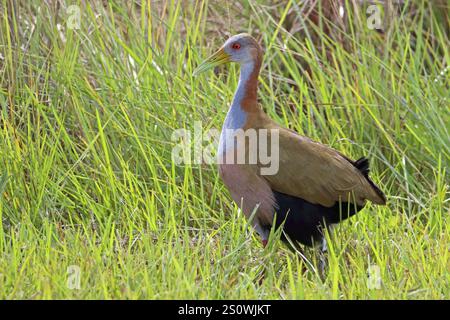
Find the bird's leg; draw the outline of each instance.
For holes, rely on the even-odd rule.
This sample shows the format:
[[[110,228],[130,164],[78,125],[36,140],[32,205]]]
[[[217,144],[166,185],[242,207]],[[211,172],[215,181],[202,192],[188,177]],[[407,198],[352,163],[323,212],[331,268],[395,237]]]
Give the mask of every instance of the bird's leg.
[[[267,239],[266,239],[262,239],[262,244],[264,249],[267,245],[268,241]]]
[[[262,285],[263,282],[265,278],[265,268],[263,265],[263,269],[260,274],[258,278],[258,284],[261,285]],[[261,240],[263,248],[266,248],[268,241],[267,239],[263,238],[261,239],[263,240]]]
[[[326,258],[327,250],[327,244],[326,239],[327,238],[323,237],[319,256],[319,267],[321,276],[324,277],[325,275],[325,270],[327,263],[327,256]]]
[[[260,235],[262,244],[264,248],[267,246],[269,234],[269,230],[266,229],[262,227],[259,223],[260,222],[256,222],[254,225],[254,227],[258,234]]]
[[[260,236],[261,237],[261,241],[263,248],[266,248],[268,241],[269,231],[266,229],[262,228],[260,224],[259,223],[255,223],[254,227],[257,232]],[[265,278],[265,272],[266,272],[264,264],[263,265],[263,269],[257,279],[259,285],[263,285],[262,284]]]

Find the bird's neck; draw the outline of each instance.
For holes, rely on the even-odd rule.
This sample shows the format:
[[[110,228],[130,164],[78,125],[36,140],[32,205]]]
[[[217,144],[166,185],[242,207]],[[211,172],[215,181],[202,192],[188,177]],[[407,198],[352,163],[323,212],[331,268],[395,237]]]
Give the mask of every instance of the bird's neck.
[[[248,113],[256,111],[258,109],[257,100],[258,78],[261,65],[260,59],[255,59],[255,60],[241,64],[239,82],[230,108],[228,112],[224,127],[224,129],[236,129],[244,127]]]
[[[245,111],[250,112],[257,106],[258,75],[259,75],[261,64],[256,58],[255,60],[241,64],[240,76],[238,86],[233,100],[232,107],[237,105]]]

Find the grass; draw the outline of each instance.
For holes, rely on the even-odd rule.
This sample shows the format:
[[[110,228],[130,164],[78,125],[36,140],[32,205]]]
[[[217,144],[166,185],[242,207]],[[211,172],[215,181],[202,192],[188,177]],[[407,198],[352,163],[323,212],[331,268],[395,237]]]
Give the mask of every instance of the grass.
[[[312,24],[297,34],[286,29],[285,22],[302,9],[292,0],[286,5],[269,5],[253,0],[241,5],[204,1],[182,1],[92,2],[80,5],[80,29],[68,29],[70,1],[19,2],[0,0],[0,298],[5,299],[144,299],[229,299],[450,299],[449,161],[450,149],[449,72],[449,40],[445,28],[448,18],[429,1],[409,1],[384,36],[366,27],[364,14],[354,17],[341,42]],[[324,280],[311,269],[305,272],[302,260],[273,237],[267,249],[263,249],[221,182],[215,165],[176,165],[171,161],[172,131],[181,128],[193,129],[194,121],[202,121],[204,128],[220,128],[237,82],[238,69],[234,66],[192,78],[192,70],[230,35],[244,30],[258,36],[266,51],[260,86],[260,100],[268,114],[282,124],[329,145],[354,158],[366,155],[371,158],[372,178],[388,194],[388,207],[370,206],[329,233],[329,267]],[[80,289],[71,287],[72,275],[69,265],[80,269]],[[382,280],[378,289],[368,285],[368,268]],[[266,275],[261,286],[255,280],[264,268]],[[315,252],[305,252],[312,261],[318,261]]]

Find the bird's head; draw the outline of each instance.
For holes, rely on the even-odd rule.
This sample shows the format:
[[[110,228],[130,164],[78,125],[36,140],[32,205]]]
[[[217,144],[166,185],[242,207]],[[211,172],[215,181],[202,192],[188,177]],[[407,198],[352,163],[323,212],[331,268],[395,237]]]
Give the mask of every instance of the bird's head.
[[[242,64],[261,60],[262,49],[256,40],[250,35],[242,32],[241,34],[235,35],[229,38],[220,49],[200,64],[194,71],[194,75],[197,75],[216,66],[231,62],[235,62]]]

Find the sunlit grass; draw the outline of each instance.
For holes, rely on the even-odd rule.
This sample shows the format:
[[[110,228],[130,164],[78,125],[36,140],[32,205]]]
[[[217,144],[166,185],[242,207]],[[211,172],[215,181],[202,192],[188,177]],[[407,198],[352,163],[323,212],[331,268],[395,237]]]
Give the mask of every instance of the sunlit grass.
[[[288,11],[296,8],[295,2],[272,7],[253,1],[243,5],[236,20],[236,8],[211,1],[142,1],[140,6],[127,2],[81,5],[81,29],[67,29],[67,8],[30,1],[14,7],[8,0],[0,0],[0,254],[0,298],[14,299],[85,298],[178,298],[387,299],[450,298],[448,167],[450,155],[449,72],[439,75],[449,64],[449,42],[444,22],[428,2],[415,1],[415,15],[404,11],[385,37],[365,27],[364,16],[342,36],[351,50],[312,26],[308,26],[320,35],[320,45],[309,35],[299,38],[282,27]],[[353,158],[370,156],[373,180],[388,194],[388,207],[369,206],[357,216],[335,228],[329,236],[329,268],[324,280],[311,269],[304,273],[304,262],[275,239],[264,251],[221,182],[214,165],[176,165],[171,161],[172,131],[181,128],[193,129],[194,121],[202,121],[205,128],[220,128],[237,82],[236,66],[192,78],[193,68],[224,41],[226,35],[246,31],[258,36],[266,50],[260,86],[260,102],[271,117],[304,135],[330,145]],[[81,268],[80,290],[68,288],[68,266]],[[379,267],[381,286],[377,289],[368,285],[368,266]],[[304,252],[312,262],[318,261],[314,251]],[[263,269],[266,277],[261,286],[257,283]]]

